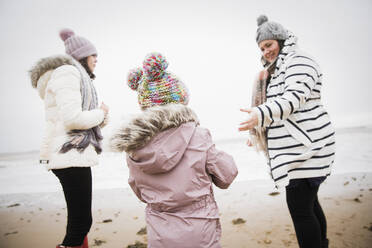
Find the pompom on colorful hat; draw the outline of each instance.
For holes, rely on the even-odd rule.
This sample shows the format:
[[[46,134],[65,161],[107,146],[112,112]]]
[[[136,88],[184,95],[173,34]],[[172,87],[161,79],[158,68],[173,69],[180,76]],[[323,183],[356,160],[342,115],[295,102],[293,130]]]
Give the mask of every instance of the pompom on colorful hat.
[[[165,57],[159,53],[150,53],[145,58],[143,62],[143,67],[136,68],[129,71],[127,81],[128,86],[133,90],[136,90],[138,94],[138,102],[142,109],[145,109],[153,106],[162,105],[173,103],[179,103],[187,105],[189,101],[189,94],[185,85],[175,76],[167,71],[168,63]]]

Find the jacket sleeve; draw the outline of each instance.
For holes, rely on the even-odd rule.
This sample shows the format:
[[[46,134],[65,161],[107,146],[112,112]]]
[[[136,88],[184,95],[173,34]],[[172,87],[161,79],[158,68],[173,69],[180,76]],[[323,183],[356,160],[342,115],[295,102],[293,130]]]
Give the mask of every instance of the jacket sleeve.
[[[133,191],[136,195],[138,199],[145,203],[146,203],[141,196],[140,190],[139,189],[136,185],[135,179],[131,176],[129,176],[128,183]]]
[[[209,131],[208,133],[207,142],[212,144],[207,151],[207,162],[206,166],[207,172],[211,175],[213,183],[218,187],[222,189],[228,188],[238,174],[238,170],[236,165],[232,156],[222,151],[217,150],[214,145],[211,138]]]
[[[269,126],[278,121],[287,119],[290,115],[303,106],[308,98],[310,98],[312,92],[319,78],[319,69],[317,64],[310,58],[303,56],[296,56],[290,60],[286,68],[284,76],[284,91],[282,96],[275,97],[273,101],[265,103],[252,109],[258,115],[258,126],[263,127]]]
[[[104,118],[104,112],[100,109],[96,109],[88,111],[82,111],[82,102],[80,90],[80,75],[77,69],[70,65],[65,65],[56,69],[53,74],[49,86],[52,91],[55,95],[56,103],[61,120],[62,119],[65,126],[67,130],[72,130],[76,129],[80,130],[89,129],[93,127],[97,126],[103,122]]]

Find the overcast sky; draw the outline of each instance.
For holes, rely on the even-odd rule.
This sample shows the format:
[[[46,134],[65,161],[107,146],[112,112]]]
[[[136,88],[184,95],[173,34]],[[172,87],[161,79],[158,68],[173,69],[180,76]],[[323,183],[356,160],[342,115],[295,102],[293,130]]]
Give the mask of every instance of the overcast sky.
[[[278,22],[298,36],[299,47],[316,58],[323,71],[323,102],[336,126],[354,125],[372,123],[370,72],[372,68],[372,28],[371,24],[372,0],[351,1],[329,0],[304,1],[280,0],[253,1],[241,0],[210,1],[196,0],[181,1],[171,0],[137,1],[91,0],[82,1],[76,0],[53,1],[49,0],[0,0],[0,28],[1,32],[0,49],[0,86],[1,136],[0,153],[38,150],[45,125],[43,103],[31,85],[27,71],[40,58],[64,53],[64,45],[58,34],[61,28],[67,27],[94,43],[98,51],[97,78],[95,82],[100,100],[109,105],[112,122],[104,134],[109,135],[109,130],[116,126],[120,119],[140,111],[137,102],[137,94],[126,85],[126,76],[129,69],[139,66],[147,53],[155,51],[163,53],[169,63],[168,70],[178,76],[188,87],[191,93],[190,105],[200,117],[202,126],[208,127],[216,139],[235,138],[247,135],[236,132],[239,122],[243,121],[245,116],[238,108],[250,106],[252,82],[260,68],[260,53],[255,41],[256,19],[260,14],[266,14],[270,20]]]

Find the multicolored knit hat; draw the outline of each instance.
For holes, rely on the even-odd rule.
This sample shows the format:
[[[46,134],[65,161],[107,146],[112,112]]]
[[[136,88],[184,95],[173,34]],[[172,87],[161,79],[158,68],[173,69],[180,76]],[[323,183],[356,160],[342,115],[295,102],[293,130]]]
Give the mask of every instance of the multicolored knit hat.
[[[132,69],[128,75],[128,86],[132,89],[138,91],[138,102],[143,110],[144,109],[157,105],[163,105],[171,103],[179,103],[187,105],[189,101],[189,94],[185,85],[176,77],[172,74],[166,71],[168,64],[164,56],[159,53],[151,53],[145,57],[143,64],[143,68]]]

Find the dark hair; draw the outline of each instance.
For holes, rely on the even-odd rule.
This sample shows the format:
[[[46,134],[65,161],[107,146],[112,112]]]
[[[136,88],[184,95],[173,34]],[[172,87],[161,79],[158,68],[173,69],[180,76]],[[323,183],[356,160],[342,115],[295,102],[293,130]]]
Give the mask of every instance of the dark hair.
[[[93,73],[89,68],[87,61],[88,57],[86,57],[81,59],[80,58],[79,62],[87,72],[91,79],[95,79],[96,77],[94,73],[93,75]]]
[[[279,54],[281,52],[284,46],[285,40],[277,40],[278,44],[280,49],[279,50]]]

